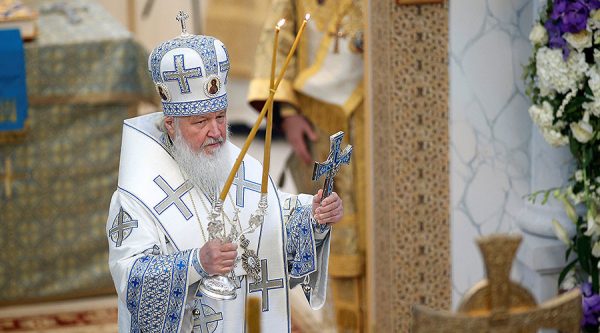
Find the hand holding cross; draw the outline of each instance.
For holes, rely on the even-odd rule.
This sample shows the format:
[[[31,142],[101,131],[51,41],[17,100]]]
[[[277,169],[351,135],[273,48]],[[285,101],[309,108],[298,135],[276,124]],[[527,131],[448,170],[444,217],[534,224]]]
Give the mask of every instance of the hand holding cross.
[[[330,152],[326,161],[320,163],[315,161],[313,172],[312,180],[317,181],[321,176],[326,175],[323,191],[322,200],[328,197],[333,191],[334,178],[338,172],[341,164],[349,164],[353,148],[350,144],[341,152],[341,144],[344,136],[344,132],[340,131],[330,137]]]

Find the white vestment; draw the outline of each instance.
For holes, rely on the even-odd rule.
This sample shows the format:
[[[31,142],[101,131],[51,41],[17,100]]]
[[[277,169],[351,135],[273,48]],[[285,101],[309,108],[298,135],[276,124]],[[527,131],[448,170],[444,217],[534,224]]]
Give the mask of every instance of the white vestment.
[[[240,262],[234,270],[241,281],[236,300],[217,301],[197,292],[198,283],[206,275],[199,262],[198,254],[207,236],[208,210],[199,198],[205,195],[184,178],[165,141],[165,137],[156,126],[161,114],[157,113],[126,120],[124,124],[118,187],[112,198],[106,229],[109,243],[109,265],[119,298],[119,332],[245,332],[245,304],[248,297],[258,297],[261,301],[261,327],[267,332],[290,332],[290,309],[288,289],[308,279],[311,289],[305,294],[312,308],[319,308],[324,304],[326,290],[327,262],[329,251],[329,232],[316,227],[311,211],[312,196],[281,193],[269,179],[267,214],[262,227],[246,237],[250,240],[249,248],[255,250],[261,262],[261,282],[248,278]],[[222,209],[232,219],[235,206],[239,209],[241,228],[247,227],[250,214],[254,213],[260,198],[261,164],[247,154]],[[228,142],[233,159],[240,150]],[[209,198],[204,197],[204,202],[210,206]],[[239,257],[243,250],[238,246]]]

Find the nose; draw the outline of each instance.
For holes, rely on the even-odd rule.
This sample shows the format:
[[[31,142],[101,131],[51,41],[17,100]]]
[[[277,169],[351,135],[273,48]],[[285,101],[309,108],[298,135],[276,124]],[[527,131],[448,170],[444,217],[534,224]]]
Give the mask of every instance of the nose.
[[[210,128],[209,129],[208,136],[212,138],[217,138],[221,136],[221,132],[219,128],[219,125],[216,119],[212,119],[209,123]]]

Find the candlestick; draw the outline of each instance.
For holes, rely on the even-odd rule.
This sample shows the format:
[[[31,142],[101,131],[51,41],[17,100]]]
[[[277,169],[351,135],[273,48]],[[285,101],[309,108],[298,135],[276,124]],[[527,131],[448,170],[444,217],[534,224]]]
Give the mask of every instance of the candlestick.
[[[270,91],[269,96],[259,115],[242,148],[226,181],[223,189],[220,194],[219,198],[222,203],[225,199],[230,188],[241,163],[251,143],[254,138],[263,119],[270,105],[273,101],[275,93],[284,75],[288,65],[303,33],[308,20],[310,19],[310,14],[307,14],[299,29],[293,44],[286,58],[286,60],[273,87]]]

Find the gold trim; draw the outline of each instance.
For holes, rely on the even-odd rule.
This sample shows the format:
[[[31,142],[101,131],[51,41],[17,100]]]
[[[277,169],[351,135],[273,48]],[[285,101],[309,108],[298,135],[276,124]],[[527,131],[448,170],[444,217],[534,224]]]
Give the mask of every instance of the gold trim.
[[[341,106],[341,108],[344,112],[346,116],[346,117],[350,117],[355,110],[356,110],[358,105],[363,101],[364,95],[364,90],[363,83],[360,83],[343,106]]]
[[[305,63],[305,59],[301,59],[299,68],[306,68],[300,71],[293,84],[294,89],[301,92],[307,81],[319,71],[321,70],[323,63],[329,52],[329,47],[331,43],[332,36],[327,32],[334,30],[339,19],[344,16],[352,4],[352,1],[346,1],[341,9],[330,22],[328,28],[325,32],[315,58],[315,62],[309,67],[303,66]],[[342,105],[335,105],[342,108],[347,117],[351,115],[363,98],[363,88],[360,83],[359,86],[355,89],[346,102]],[[304,58],[307,56],[303,55]]]

